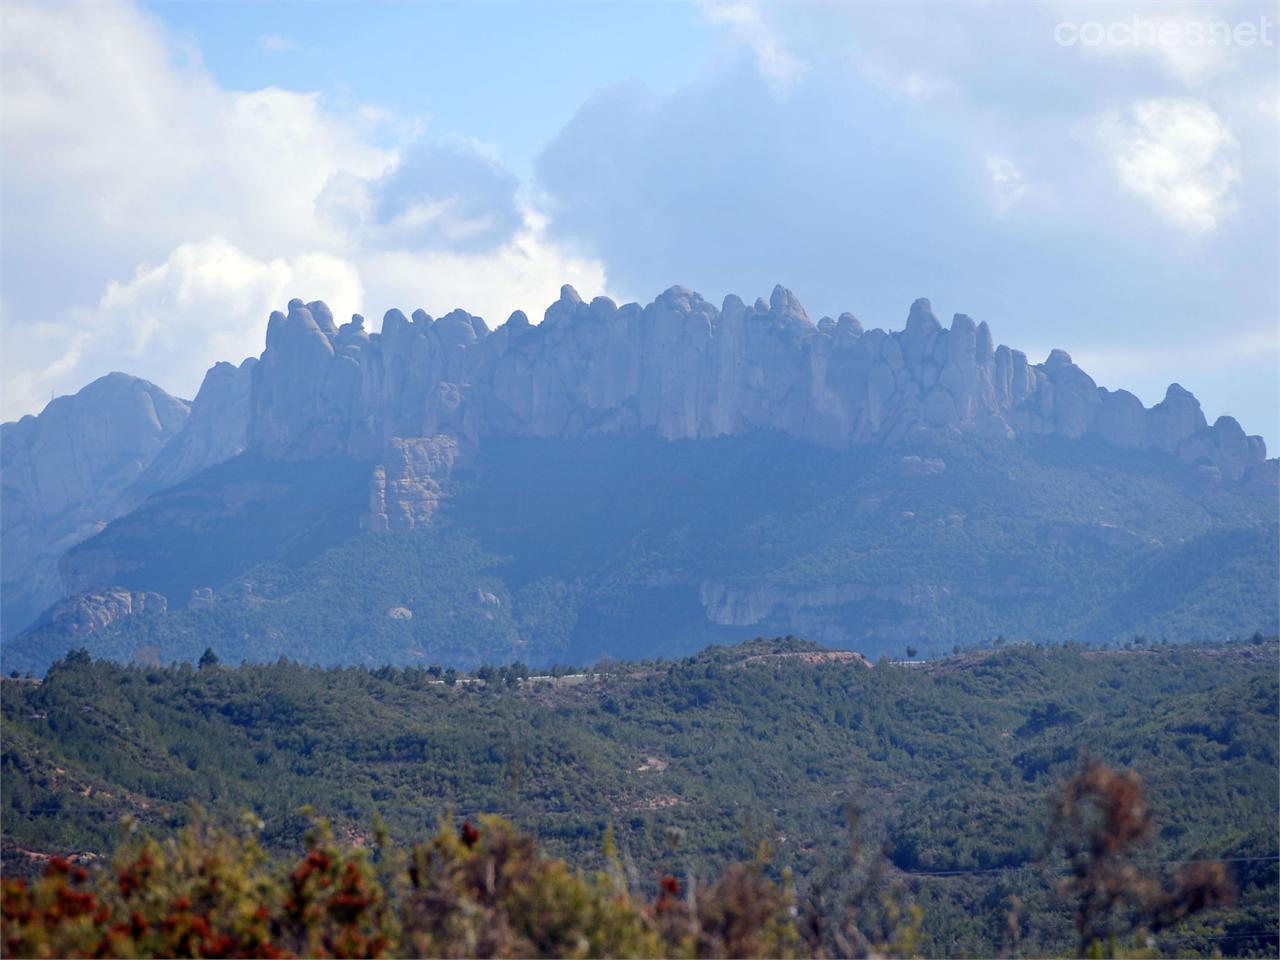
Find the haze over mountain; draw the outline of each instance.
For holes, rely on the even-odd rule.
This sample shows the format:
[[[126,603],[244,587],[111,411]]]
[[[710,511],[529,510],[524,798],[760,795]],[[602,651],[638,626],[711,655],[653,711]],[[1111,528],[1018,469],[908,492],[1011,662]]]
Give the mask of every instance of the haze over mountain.
[[[195,657],[208,640],[242,656],[343,662],[637,656],[765,630],[799,633],[873,653],[911,641],[932,650],[1032,629],[1089,641],[1110,641],[1130,630],[1162,630],[1179,639],[1219,630],[1274,629],[1277,461],[1230,416],[1207,423],[1194,396],[1175,383],[1151,409],[1125,390],[1103,390],[1060,349],[1036,364],[963,314],[944,327],[925,299],[912,303],[903,331],[865,330],[851,313],[814,322],[786,288],[750,305],[731,295],[718,307],[677,286],[646,306],[583,299],[568,285],[537,326],[518,311],[497,329],[460,309],[440,318],[391,310],[373,335],[358,315],[339,327],[324,303],[295,300],[269,319],[262,359],[214,366],[190,405],[145,382],[116,373],[3,429],[5,661],[39,668],[66,649],[68,637],[115,656]],[[12,638],[67,593],[22,639]]]

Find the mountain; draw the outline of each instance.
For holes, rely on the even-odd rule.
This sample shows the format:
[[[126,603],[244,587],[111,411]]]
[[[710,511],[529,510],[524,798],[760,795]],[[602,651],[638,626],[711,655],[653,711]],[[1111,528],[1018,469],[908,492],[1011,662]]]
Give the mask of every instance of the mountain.
[[[335,331],[323,305],[291,303],[289,315],[272,315],[250,430],[256,444],[268,456],[300,458],[339,453],[409,463],[414,446],[393,443],[447,434],[466,444],[494,434],[561,437],[606,432],[651,431],[666,439],[693,439],[771,430],[835,448],[879,442],[896,443],[923,429],[947,429],[1007,439],[1016,435],[1097,436],[1120,448],[1163,450],[1237,480],[1265,460],[1265,446],[1227,416],[1208,427],[1194,397],[1175,383],[1162,403],[1147,411],[1130,393],[1103,391],[1059,349],[1033,367],[1022,352],[994,346],[989,328],[958,314],[945,330],[922,298],[913,304],[903,332],[865,331],[851,314],[813,324],[792,294],[780,287],[750,308],[731,295],[719,310],[684,288],[671,288],[644,309],[633,303],[619,308],[603,296],[586,305],[569,286],[535,329],[520,312],[491,334],[482,320],[458,310],[436,321],[419,310],[410,323],[396,310],[387,314],[378,340],[365,335],[358,320]]]
[[[142,502],[138,481],[173,439],[184,432],[191,406],[147,381],[115,372],[92,382],[73,396],[54,398],[38,417],[30,416],[0,426],[0,474],[2,478],[2,588],[5,637],[26,623],[62,594],[56,569],[59,555]]]
[[[536,326],[519,311],[496,329],[460,309],[440,318],[389,310],[377,335],[358,316],[338,327],[324,303],[296,300],[270,317],[262,358],[211,369],[183,427],[144,466],[110,525],[77,545],[59,541],[61,587],[69,596],[4,649],[6,662],[40,669],[75,640],[114,657],[194,657],[213,640],[225,655],[338,663],[584,658],[674,653],[763,631],[792,632],[874,653],[911,644],[936,652],[1001,634],[1104,642],[1142,631],[1183,639],[1274,628],[1277,605],[1277,462],[1229,416],[1208,425],[1194,396],[1175,383],[1150,410],[1129,392],[1103,390],[1060,349],[1037,365],[961,314],[945,329],[924,299],[913,303],[903,331],[865,330],[850,313],[813,322],[785,288],[750,306],[730,295],[720,308],[677,286],[646,306],[582,299],[568,286]]]

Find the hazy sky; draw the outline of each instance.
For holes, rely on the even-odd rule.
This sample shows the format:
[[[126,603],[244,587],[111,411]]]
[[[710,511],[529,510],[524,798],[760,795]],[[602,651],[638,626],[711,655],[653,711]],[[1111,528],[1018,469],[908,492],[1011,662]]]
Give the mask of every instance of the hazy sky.
[[[376,328],[386,308],[468,309],[498,323],[517,307],[536,319],[566,281],[584,294],[646,301],[676,282],[716,300],[731,291],[751,300],[780,282],[794,290],[814,317],[850,309],[868,326],[900,328],[913,298],[928,295],[941,316],[964,311],[1037,360],[1061,346],[1104,386],[1130,388],[1150,405],[1175,380],[1197,393],[1210,419],[1229,411],[1275,446],[1280,439],[1278,297],[1280,4],[733,3],[22,4],[1,7],[3,417],[14,418],[117,368],[190,398],[210,363],[261,352],[266,314],[294,296],[326,298],[339,316],[362,311]]]

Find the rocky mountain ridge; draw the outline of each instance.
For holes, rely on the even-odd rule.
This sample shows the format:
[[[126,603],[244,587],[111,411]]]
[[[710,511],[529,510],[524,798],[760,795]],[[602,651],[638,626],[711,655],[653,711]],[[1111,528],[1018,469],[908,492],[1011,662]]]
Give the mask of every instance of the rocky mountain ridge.
[[[1189,465],[1203,481],[1275,485],[1277,462],[1229,416],[1208,425],[1195,397],[1176,383],[1151,409],[1127,391],[1102,389],[1060,349],[1036,365],[1021,352],[995,343],[988,325],[959,314],[944,328],[923,298],[912,304],[903,331],[865,330],[852,313],[813,322],[791,292],[781,287],[749,306],[732,294],[718,308],[690,290],[673,286],[645,307],[597,297],[588,304],[568,285],[536,326],[519,310],[498,328],[460,309],[435,320],[423,311],[387,311],[380,333],[369,333],[360,315],[339,327],[324,302],[295,300],[269,318],[262,358],[214,365],[190,405],[134,378],[115,373],[3,430],[5,637],[63,594],[56,568],[59,555],[154,494],[246,451],[272,461],[339,458],[369,465],[368,506],[360,524],[368,530],[410,529],[430,524],[454,465],[472,462],[487,437],[567,438],[637,431],[676,441],[774,431],[835,450],[867,445],[908,446],[913,437],[937,432],[1009,440],[1029,436],[1093,438],[1125,450],[1157,450]],[[720,617],[737,621],[744,601],[724,596]]]
[[[1101,389],[1063,350],[1053,350],[1043,364],[1031,364],[1023,352],[994,344],[989,326],[958,313],[946,329],[923,298],[912,305],[903,331],[865,330],[851,313],[813,323],[792,293],[780,286],[750,307],[729,295],[719,309],[685,288],[671,287],[646,307],[598,297],[587,304],[567,285],[536,327],[519,310],[492,332],[484,320],[458,309],[436,320],[424,312],[387,311],[380,334],[368,334],[361,316],[338,328],[323,302],[290,301],[287,313],[272,313],[261,363],[254,368],[248,443],[268,458],[348,456],[383,464],[371,483],[370,527],[416,526],[435,509],[439,477],[489,435],[569,436],[636,429],[677,441],[771,429],[829,447],[903,443],[918,431],[941,430],[1010,439],[1020,435],[1095,436],[1119,448],[1164,451],[1215,479],[1233,481],[1268,472],[1265,443],[1227,415],[1209,426],[1193,394],[1176,384],[1149,410],[1130,391]]]
[[[1195,397],[1175,382],[1161,402],[1148,409],[1129,391],[1102,389],[1061,350],[1053,350],[1043,364],[1031,364],[1023,352],[994,344],[989,326],[959,314],[944,328],[924,298],[913,303],[903,331],[866,330],[851,313],[813,323],[792,293],[780,287],[750,307],[730,294],[719,309],[685,288],[671,287],[646,307],[598,297],[587,304],[567,285],[536,327],[519,310],[492,332],[484,320],[458,309],[436,320],[419,309],[408,319],[398,310],[387,311],[380,334],[368,334],[361,316],[337,328],[326,305],[295,300],[269,318],[266,350],[254,372],[248,444],[270,457],[299,458],[339,455],[378,460],[392,440],[451,435],[467,446],[490,434],[557,436],[624,430],[650,430],[667,439],[690,439],[772,429],[833,447],[904,440],[915,430],[948,429],[1006,438],[1048,433],[1073,439],[1093,434],[1120,448],[1162,450],[1236,480],[1267,457],[1262,437],[1248,437],[1232,416],[1208,425]]]

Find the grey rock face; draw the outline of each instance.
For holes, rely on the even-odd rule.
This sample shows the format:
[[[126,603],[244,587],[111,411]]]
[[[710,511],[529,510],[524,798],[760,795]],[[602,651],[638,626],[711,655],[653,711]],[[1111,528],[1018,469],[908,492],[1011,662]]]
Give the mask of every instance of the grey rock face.
[[[362,518],[362,527],[373,530],[410,529],[428,524],[443,495],[440,481],[449,475],[457,450],[457,441],[447,435],[429,438],[411,439],[392,438],[384,454],[383,462],[374,468],[371,480],[369,513]]]
[[[133,591],[120,587],[108,587],[79,594],[61,601],[54,605],[50,613],[51,624],[58,631],[72,637],[85,636],[121,618],[144,612],[164,612],[167,608],[166,598],[158,593],[143,591]]]
[[[1010,439],[1020,434],[1048,434],[1072,438],[1096,436],[1118,447],[1160,450],[1237,480],[1266,459],[1260,438],[1246,437],[1233,420],[1208,427],[1193,395],[1174,384],[1163,402],[1148,411],[1133,394],[1103,390],[1061,350],[1053,350],[1043,364],[1029,364],[1024,353],[995,345],[989,326],[959,314],[944,328],[924,298],[911,305],[903,331],[865,330],[850,313],[814,324],[793,294],[780,286],[750,307],[731,294],[718,309],[687,288],[671,287],[646,307],[597,298],[589,303],[567,285],[535,328],[519,310],[495,330],[460,309],[436,320],[423,312],[388,311],[380,335],[364,335],[361,321],[334,331],[323,304],[291,301],[288,315],[272,314],[263,361],[255,368],[248,442],[268,458],[350,456],[383,463],[382,485],[417,484],[416,454],[398,442],[447,436],[457,440],[456,456],[466,456],[487,435],[567,436],[635,429],[678,440],[774,429],[834,448],[877,442],[900,443],[918,431],[941,430]]]
[[[1210,466],[1225,480],[1240,480],[1259,460],[1253,441],[1261,442],[1261,438],[1249,438],[1239,424],[1233,417],[1225,416],[1219,418],[1210,428],[1197,431],[1179,444],[1177,452],[1179,458],[1185,462]],[[1265,458],[1265,447],[1260,452]]]
[[[1165,398],[1151,409],[1148,418],[1148,434],[1152,447],[1167,452],[1176,452],[1181,444],[1206,428],[1206,420],[1195,397],[1176,382],[1168,387]]]
[[[3,516],[2,525],[4,636],[9,636],[62,594],[56,566],[60,554],[138,504],[137,481],[189,419],[189,405],[150,383],[115,372],[93,382],[74,395],[54,399],[39,416],[28,416],[0,427],[0,472],[3,476]]]
[[[261,449],[290,449],[300,456],[318,455],[342,446],[345,437],[342,432],[344,419],[349,420],[351,411],[339,409],[353,388],[352,373],[358,370],[345,350],[340,354],[333,348],[337,333],[327,308],[319,311],[323,324],[317,321],[310,307],[298,299],[290,301],[287,314],[272,313],[268,322],[265,351],[253,374],[249,443]]]
[[[1150,443],[1147,426],[1148,412],[1137,397],[1125,390],[1113,391],[1099,389],[1100,402],[1095,427],[1100,437],[1114,446],[1131,449],[1145,449]]]
[[[256,358],[248,358],[238,367],[221,361],[208,371],[191,407],[191,414],[184,428],[164,447],[139,480],[139,487],[147,493],[167,488],[211,466],[236,456],[246,448],[251,401],[252,371],[258,362]]]

